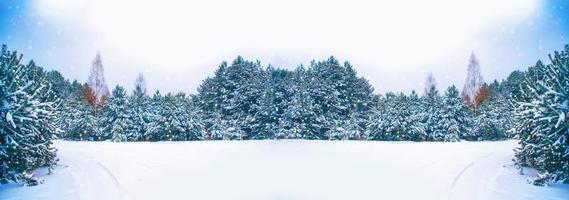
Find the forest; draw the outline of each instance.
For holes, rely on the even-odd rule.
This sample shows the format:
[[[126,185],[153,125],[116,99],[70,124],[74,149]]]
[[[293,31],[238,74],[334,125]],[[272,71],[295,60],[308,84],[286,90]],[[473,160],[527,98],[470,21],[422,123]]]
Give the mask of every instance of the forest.
[[[427,74],[423,91],[399,92],[375,93],[369,81],[358,75],[356,69],[348,62],[342,63],[333,57],[291,70],[261,65],[259,61],[250,61],[238,57],[230,63],[222,62],[213,75],[203,81],[196,94],[148,92],[143,74],[139,74],[132,92],[118,85],[109,89],[105,81],[102,56],[96,54],[87,82],[70,81],[56,71],[47,71],[32,61],[23,65],[22,56],[3,45],[0,54],[0,100],[2,104],[0,138],[0,183],[23,182],[29,185],[38,184],[31,172],[41,166],[53,166],[57,162],[53,139],[125,142],[138,141],[245,140],[282,139],[335,140],[425,141],[446,142],[518,139],[521,145],[516,151],[517,163],[522,166],[530,166],[542,172],[532,183],[539,185],[552,181],[567,181],[569,177],[569,121],[566,117],[569,111],[569,44],[561,51],[552,53],[547,64],[540,61],[525,71],[514,71],[507,78],[486,83],[483,79],[478,60],[473,53],[470,57],[462,90],[453,85],[447,88],[438,88],[433,74]]]

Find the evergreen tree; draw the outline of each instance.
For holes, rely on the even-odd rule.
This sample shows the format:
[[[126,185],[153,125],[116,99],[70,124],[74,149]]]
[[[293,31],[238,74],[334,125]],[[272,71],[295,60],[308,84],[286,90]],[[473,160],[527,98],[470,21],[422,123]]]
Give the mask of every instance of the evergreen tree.
[[[472,138],[470,134],[471,129],[470,125],[472,124],[468,111],[467,107],[459,94],[458,88],[453,85],[448,87],[444,94],[443,101],[442,113],[441,129],[446,133],[443,140],[446,141],[457,141],[460,139],[470,139]]]
[[[128,115],[128,107],[127,94],[124,88],[120,86],[117,86],[113,89],[111,97],[108,99],[108,103],[102,108],[103,138],[118,142],[127,141],[127,128],[131,122],[129,121],[130,117]]]
[[[306,69],[302,66],[298,66],[293,73],[292,82],[290,88],[295,91],[283,116],[283,125],[286,132],[283,137],[290,138],[302,138],[313,139],[317,137],[316,134],[320,129],[315,121],[317,117],[314,111],[315,107],[314,102],[308,90],[308,80],[306,80]]]
[[[569,182],[569,140],[567,139],[569,135],[569,121],[568,117],[569,111],[569,45],[566,45],[564,51],[559,52],[555,52],[553,56],[550,55],[551,64],[545,65],[541,62],[538,62],[535,67],[531,68],[527,73],[526,81],[522,88],[522,98],[517,102],[516,113],[516,121],[520,123],[515,126],[515,132],[518,136],[520,140],[520,147],[517,151],[516,155],[520,163],[535,168],[541,172],[540,176],[533,182],[536,184],[544,184],[548,180]]]
[[[429,74],[426,80],[425,94],[422,98],[423,107],[422,105],[424,115],[422,121],[425,125],[426,129],[426,133],[431,141],[445,141],[445,133],[440,123],[442,120],[442,101],[438,91],[436,87],[436,82],[432,74]]]
[[[49,83],[50,83],[51,87],[51,88],[58,97],[60,99],[64,100],[68,98],[71,95],[72,91],[72,87],[70,82],[62,76],[60,72],[53,70],[46,73],[46,78]]]
[[[508,100],[520,100],[521,98],[521,87],[523,84],[525,80],[525,72],[516,70],[514,72],[510,73],[510,74],[505,80],[501,82],[501,88],[500,92],[502,96],[506,98]]]
[[[423,109],[422,107],[423,105],[417,93],[413,90],[410,94],[407,100],[406,106],[409,111],[407,119],[407,123],[409,127],[408,130],[408,136],[409,134],[408,140],[415,141],[424,141],[428,139],[428,134],[427,136],[425,124],[421,121],[424,117]]]
[[[149,123],[146,124],[146,131],[143,135],[144,141],[158,141],[164,138],[164,128],[166,125],[168,119],[166,117],[163,112],[165,107],[165,102],[164,98],[159,91],[155,91],[155,92],[150,100],[150,104],[148,110],[148,117]]]
[[[146,93],[145,84],[144,84],[136,80],[134,90],[128,99],[128,113],[129,119],[127,120],[131,123],[126,130],[127,140],[132,141],[139,141],[144,140],[144,135],[146,135],[147,128],[147,124],[152,114],[148,110],[148,106],[149,98]]]
[[[206,132],[206,139],[219,139],[223,138],[223,135],[219,135],[229,128],[224,126],[223,112],[222,108],[228,96],[228,91],[224,87],[224,82],[226,78],[227,63],[223,61],[214,74],[214,76],[206,78],[198,88],[198,93],[196,96],[196,105],[200,111],[201,115],[204,120],[204,128]]]
[[[27,65],[20,64],[22,55],[18,56],[16,52],[10,52],[5,45],[2,45],[0,55],[0,101],[2,104],[0,111],[0,139],[0,179],[0,183],[19,182],[23,182],[29,185],[33,185],[37,184],[37,180],[33,176],[33,170],[42,166],[49,166],[50,168],[54,165],[56,160],[55,149],[52,145],[51,140],[55,138],[57,128],[54,121],[56,115],[54,105],[55,101],[49,101],[54,94],[50,89],[50,85],[43,74],[35,74],[35,70],[38,68],[32,61]]]
[[[65,139],[76,140],[95,140],[99,139],[101,135],[101,131],[99,122],[99,118],[95,114],[93,106],[85,99],[92,96],[88,95],[89,87],[86,83],[82,85],[74,81],[75,87],[80,91],[76,91],[63,105],[62,110],[58,124],[62,125],[60,128],[64,131],[63,135]]]
[[[348,119],[343,121],[351,127],[347,129],[348,133],[350,139],[361,139],[366,138],[366,128],[371,112],[371,108],[375,106],[374,96],[373,92],[374,90],[369,81],[362,77],[358,77],[356,71],[350,63],[346,62],[345,61],[344,65],[346,73],[347,91],[346,97],[348,101],[347,104],[349,108]]]
[[[165,121],[157,121],[162,123],[152,126],[157,128],[153,130],[161,133],[161,137],[157,140],[181,141],[194,140],[199,140],[203,139],[203,129],[202,124],[198,121],[198,117],[195,108],[194,110],[189,102],[184,93],[173,94],[169,93],[163,97],[163,103],[159,113]]]
[[[507,133],[512,125],[513,122],[511,118],[512,109],[508,100],[501,95],[498,81],[495,81],[488,86],[484,86],[482,91],[487,90],[489,94],[487,94],[488,97],[480,104],[478,113],[474,117],[474,127],[472,135],[477,136],[479,140],[497,140],[507,138]]]

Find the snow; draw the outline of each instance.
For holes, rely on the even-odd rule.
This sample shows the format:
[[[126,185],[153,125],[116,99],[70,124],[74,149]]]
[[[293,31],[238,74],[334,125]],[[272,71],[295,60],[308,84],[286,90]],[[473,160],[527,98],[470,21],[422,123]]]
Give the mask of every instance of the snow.
[[[265,140],[261,141],[220,141],[136,143],[84,142],[56,141],[60,162],[52,175],[46,175],[47,169],[38,170],[36,174],[44,179],[44,183],[34,187],[24,187],[14,184],[0,186],[0,200],[36,199],[75,199],[92,200],[107,199],[244,199],[248,200],[265,199],[285,200],[290,199],[506,199],[523,199],[560,200],[569,198],[569,185],[557,184],[541,187],[528,184],[527,179],[536,175],[531,169],[524,169],[525,175],[520,175],[512,161],[514,157],[512,149],[517,146],[517,141],[437,143],[350,141]]]

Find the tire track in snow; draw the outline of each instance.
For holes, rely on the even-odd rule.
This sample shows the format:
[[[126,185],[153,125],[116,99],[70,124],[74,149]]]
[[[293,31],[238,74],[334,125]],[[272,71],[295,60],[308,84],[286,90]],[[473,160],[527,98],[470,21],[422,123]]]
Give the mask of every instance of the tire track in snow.
[[[97,162],[97,165],[105,171],[108,176],[112,179],[115,186],[118,190],[120,194],[122,200],[129,200],[131,199],[127,192],[124,189],[115,175],[104,165],[100,162]]]
[[[452,191],[456,186],[458,182],[466,171],[470,168],[476,163],[474,162],[472,162],[465,167],[457,174],[453,180],[453,182],[452,182],[450,190]]]
[[[486,154],[485,154],[479,158],[474,161],[469,163],[469,164],[462,168],[460,172],[454,177],[451,185],[448,191],[447,195],[445,199],[459,199],[461,198],[453,197],[456,192],[457,188],[457,186],[460,182],[461,180],[465,178],[465,174],[474,168],[479,166],[480,164],[495,153],[491,152]],[[465,187],[468,189],[472,189],[474,188]],[[483,178],[484,177],[479,177],[479,179]],[[474,193],[470,193],[473,194],[474,196]]]
[[[116,199],[119,200],[126,199],[125,194],[119,186],[118,181],[110,171],[110,170],[98,162],[93,158],[82,153],[81,150],[75,149],[67,154],[76,154],[76,156],[69,156],[75,158],[67,160],[68,164],[69,173],[78,185],[77,192],[79,195],[79,199],[84,200],[101,200],[99,199],[112,200]],[[110,186],[105,184],[115,181],[116,185]]]

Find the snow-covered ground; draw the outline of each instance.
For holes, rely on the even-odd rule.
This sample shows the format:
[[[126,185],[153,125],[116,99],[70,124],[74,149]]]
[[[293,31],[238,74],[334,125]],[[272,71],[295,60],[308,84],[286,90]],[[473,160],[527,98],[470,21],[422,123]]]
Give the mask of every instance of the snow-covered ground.
[[[519,175],[512,161],[516,141],[494,142],[428,143],[399,142],[278,140],[274,141],[223,141],[136,143],[80,142],[56,141],[60,163],[53,175],[45,175],[46,170],[39,170],[38,175],[44,178],[45,183],[35,187],[24,187],[14,184],[0,186],[0,200],[30,199],[81,199],[88,200],[139,199],[241,199],[245,200],[332,199],[514,199],[554,199],[569,200],[569,185],[555,184],[548,187],[538,187],[525,183],[530,174]]]

